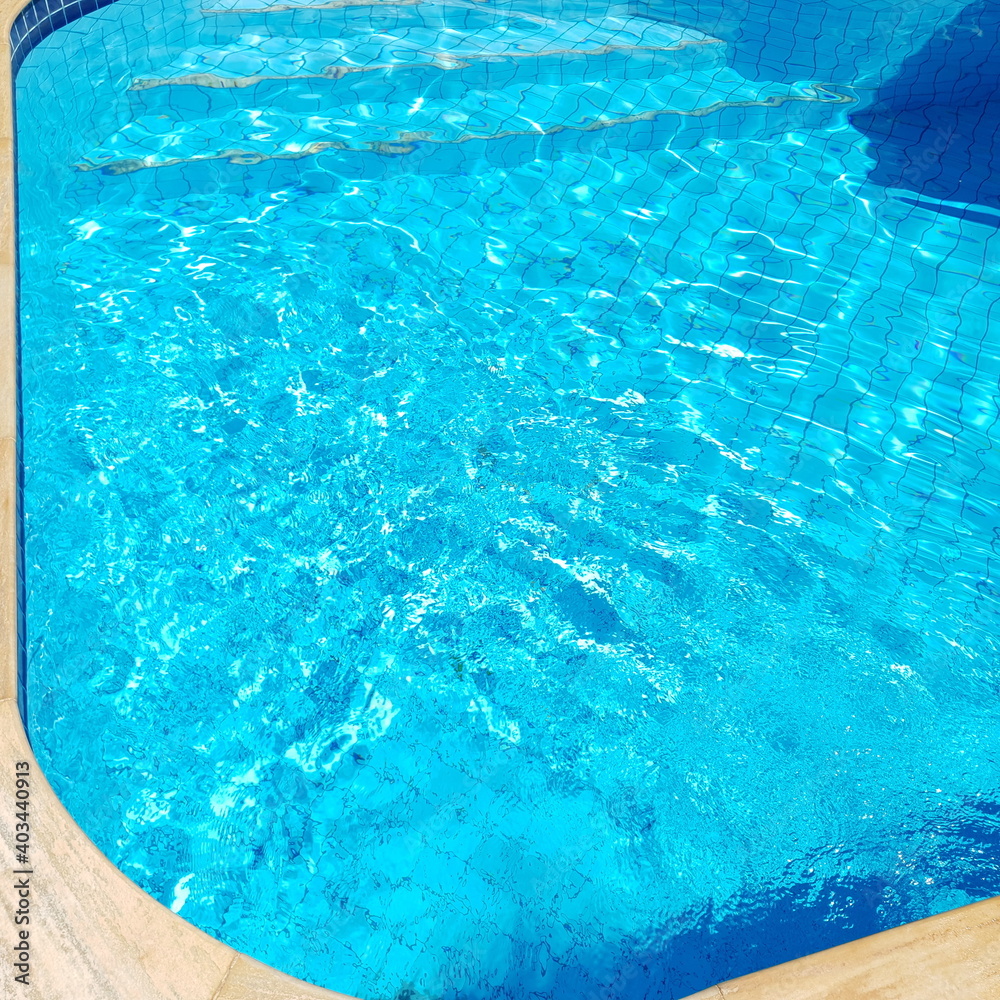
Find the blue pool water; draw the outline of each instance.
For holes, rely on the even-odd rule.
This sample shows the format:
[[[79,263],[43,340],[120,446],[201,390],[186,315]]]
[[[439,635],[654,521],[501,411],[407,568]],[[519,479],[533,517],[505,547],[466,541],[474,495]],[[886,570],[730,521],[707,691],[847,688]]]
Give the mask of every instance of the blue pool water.
[[[17,89],[29,706],[32,741],[46,773],[78,822],[117,866],[166,905],[230,944],[291,973],[369,1000],[638,1000],[680,997],[720,980],[1000,892],[997,392],[1000,247],[991,82],[996,18],[984,4],[888,2],[412,3],[263,8],[266,0],[120,1],[49,36],[23,63]]]

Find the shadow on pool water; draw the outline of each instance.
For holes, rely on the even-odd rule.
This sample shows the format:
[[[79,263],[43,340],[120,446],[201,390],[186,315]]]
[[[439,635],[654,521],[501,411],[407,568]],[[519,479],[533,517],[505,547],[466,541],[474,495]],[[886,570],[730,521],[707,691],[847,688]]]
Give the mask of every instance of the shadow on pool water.
[[[909,204],[922,204],[944,214],[1000,227],[1000,106],[995,98],[1000,85],[1000,7],[991,2],[970,3],[953,23],[939,30],[922,50],[908,57],[897,75],[879,88],[869,106],[850,116],[852,124],[872,141],[868,152],[877,160],[869,178],[880,186],[903,189],[924,197],[920,200],[902,199]],[[923,199],[963,202],[969,207],[934,204]]]

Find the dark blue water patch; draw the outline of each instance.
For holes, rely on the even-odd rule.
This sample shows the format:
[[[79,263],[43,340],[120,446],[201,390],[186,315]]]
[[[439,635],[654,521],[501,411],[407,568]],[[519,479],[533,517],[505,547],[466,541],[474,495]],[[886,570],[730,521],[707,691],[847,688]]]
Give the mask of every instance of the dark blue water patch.
[[[927,208],[939,214],[984,225],[1000,228],[1000,214],[996,214],[986,211],[978,210],[974,207],[963,205],[954,205],[939,201],[929,202],[924,200],[899,197],[900,202],[919,208]]]
[[[674,927],[655,929],[626,941],[606,942],[595,947],[591,962],[567,967],[552,961],[543,948],[525,942],[523,963],[508,968],[506,981],[488,995],[491,1000],[513,1000],[520,997],[545,995],[557,1000],[578,1000],[589,997],[599,1000],[677,1000],[712,985],[890,928],[883,909],[887,895],[893,892],[893,880],[879,877],[846,878],[815,885],[805,883],[773,891],[755,899],[747,897],[737,910],[722,910],[711,903],[681,920],[688,928],[678,933]],[[445,991],[440,1000],[487,1000],[485,989],[452,988]],[[524,989],[527,982],[536,990]]]
[[[877,160],[869,179],[885,188],[900,188],[930,198],[1000,209],[1000,101],[997,96],[1000,79],[1000,6],[982,1],[971,5],[951,24],[939,29],[925,47],[904,62],[898,74],[875,92],[871,105],[850,115],[852,124],[872,141],[868,152]],[[958,215],[962,210],[924,200],[921,204],[949,215]],[[975,220],[997,226],[999,220],[982,211],[974,216]]]
[[[721,908],[710,899],[699,909],[662,928],[653,928],[629,941],[608,942],[594,950],[593,960],[584,967],[555,969],[549,976],[560,984],[549,994],[557,1000],[569,1000],[588,995],[610,1000],[676,1000],[713,985],[888,929],[899,924],[898,902],[902,901],[912,920],[935,913],[934,893],[944,887],[976,899],[986,899],[1000,892],[1000,805],[979,797],[954,804],[929,823],[923,848],[917,847],[912,871],[903,865],[896,870],[838,877],[783,886],[749,886],[736,900]],[[519,996],[515,985],[538,971],[538,967],[511,969],[508,983],[496,995],[505,998]],[[483,994],[462,991],[446,995],[448,1000],[481,1000]],[[617,958],[609,965],[607,955],[613,951]]]
[[[899,924],[891,903],[902,896],[914,910],[914,919],[934,913],[926,883],[913,887],[911,873],[906,870],[801,883],[762,891],[751,886],[736,906],[718,907],[712,902],[678,922],[687,928],[678,931],[676,925],[652,930],[632,941],[620,942],[614,968],[608,968],[605,949],[597,949],[590,967],[556,970],[560,986],[550,994],[558,1000],[590,995],[609,1000],[676,1000],[713,985],[886,930]],[[996,860],[1000,837],[995,804],[975,802],[942,824],[959,830],[959,837],[924,859],[918,868],[922,877],[932,872],[934,881],[965,893],[972,899],[986,899],[1000,891],[1000,865]],[[498,996],[516,997],[515,983],[530,970],[513,969],[508,985]],[[448,1000],[480,1000],[479,995],[462,992],[448,995]]]
[[[556,960],[543,942],[522,941],[503,981],[492,989],[454,984],[432,997],[405,986],[393,1000],[512,1000],[526,996],[549,996],[557,1000],[676,1000],[713,984],[895,927],[890,900],[903,898],[921,917],[931,913],[926,878],[916,879],[904,865],[900,870],[856,876],[848,874],[816,883],[807,880],[788,886],[749,886],[736,900],[721,908],[711,899],[670,924],[624,939],[596,942],[587,960],[570,966]],[[940,839],[918,860],[920,874],[976,899],[986,899],[1000,890],[1000,866],[995,859],[1000,840],[999,808],[994,802],[975,800],[951,808],[935,825],[937,830],[959,834],[955,840]]]
[[[588,590],[579,581],[573,581],[556,595],[555,602],[562,614],[583,634],[591,637],[600,642],[614,642],[620,639],[625,631],[617,613],[608,600],[601,595]]]

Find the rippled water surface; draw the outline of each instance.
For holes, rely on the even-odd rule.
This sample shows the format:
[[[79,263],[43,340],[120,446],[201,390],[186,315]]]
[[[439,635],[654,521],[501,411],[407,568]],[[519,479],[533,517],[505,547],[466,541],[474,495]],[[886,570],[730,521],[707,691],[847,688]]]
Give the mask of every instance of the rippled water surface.
[[[1000,892],[997,427],[1000,214],[987,169],[996,136],[975,101],[989,102],[986,7],[953,2],[647,4],[412,2],[263,8],[263,1],[119,2],[45,39],[18,74],[27,620],[32,740],[49,779],[87,833],[135,882],[208,932],[288,972],[369,1000],[638,1000],[679,997],[722,979]],[[975,59],[979,90],[919,71],[931,56],[961,79]]]

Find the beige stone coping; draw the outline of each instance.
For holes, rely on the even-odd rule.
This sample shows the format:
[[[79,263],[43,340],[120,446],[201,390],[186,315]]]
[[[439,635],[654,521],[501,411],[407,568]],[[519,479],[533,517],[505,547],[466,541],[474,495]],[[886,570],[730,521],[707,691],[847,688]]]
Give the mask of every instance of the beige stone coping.
[[[3,23],[0,38],[0,551],[0,850],[3,854],[3,888],[0,892],[0,997],[33,1000],[345,1000],[344,995],[312,986],[268,967],[211,938],[144,893],[101,854],[66,812],[34,762],[16,709],[17,617],[16,544],[16,403],[12,119],[9,47],[9,27],[26,0],[0,0]],[[1000,1000],[1000,896],[722,984],[696,994],[700,1000]],[[13,859],[14,831],[14,762],[30,762],[30,975],[27,987],[14,981],[13,947],[19,929],[13,921],[17,898]]]

